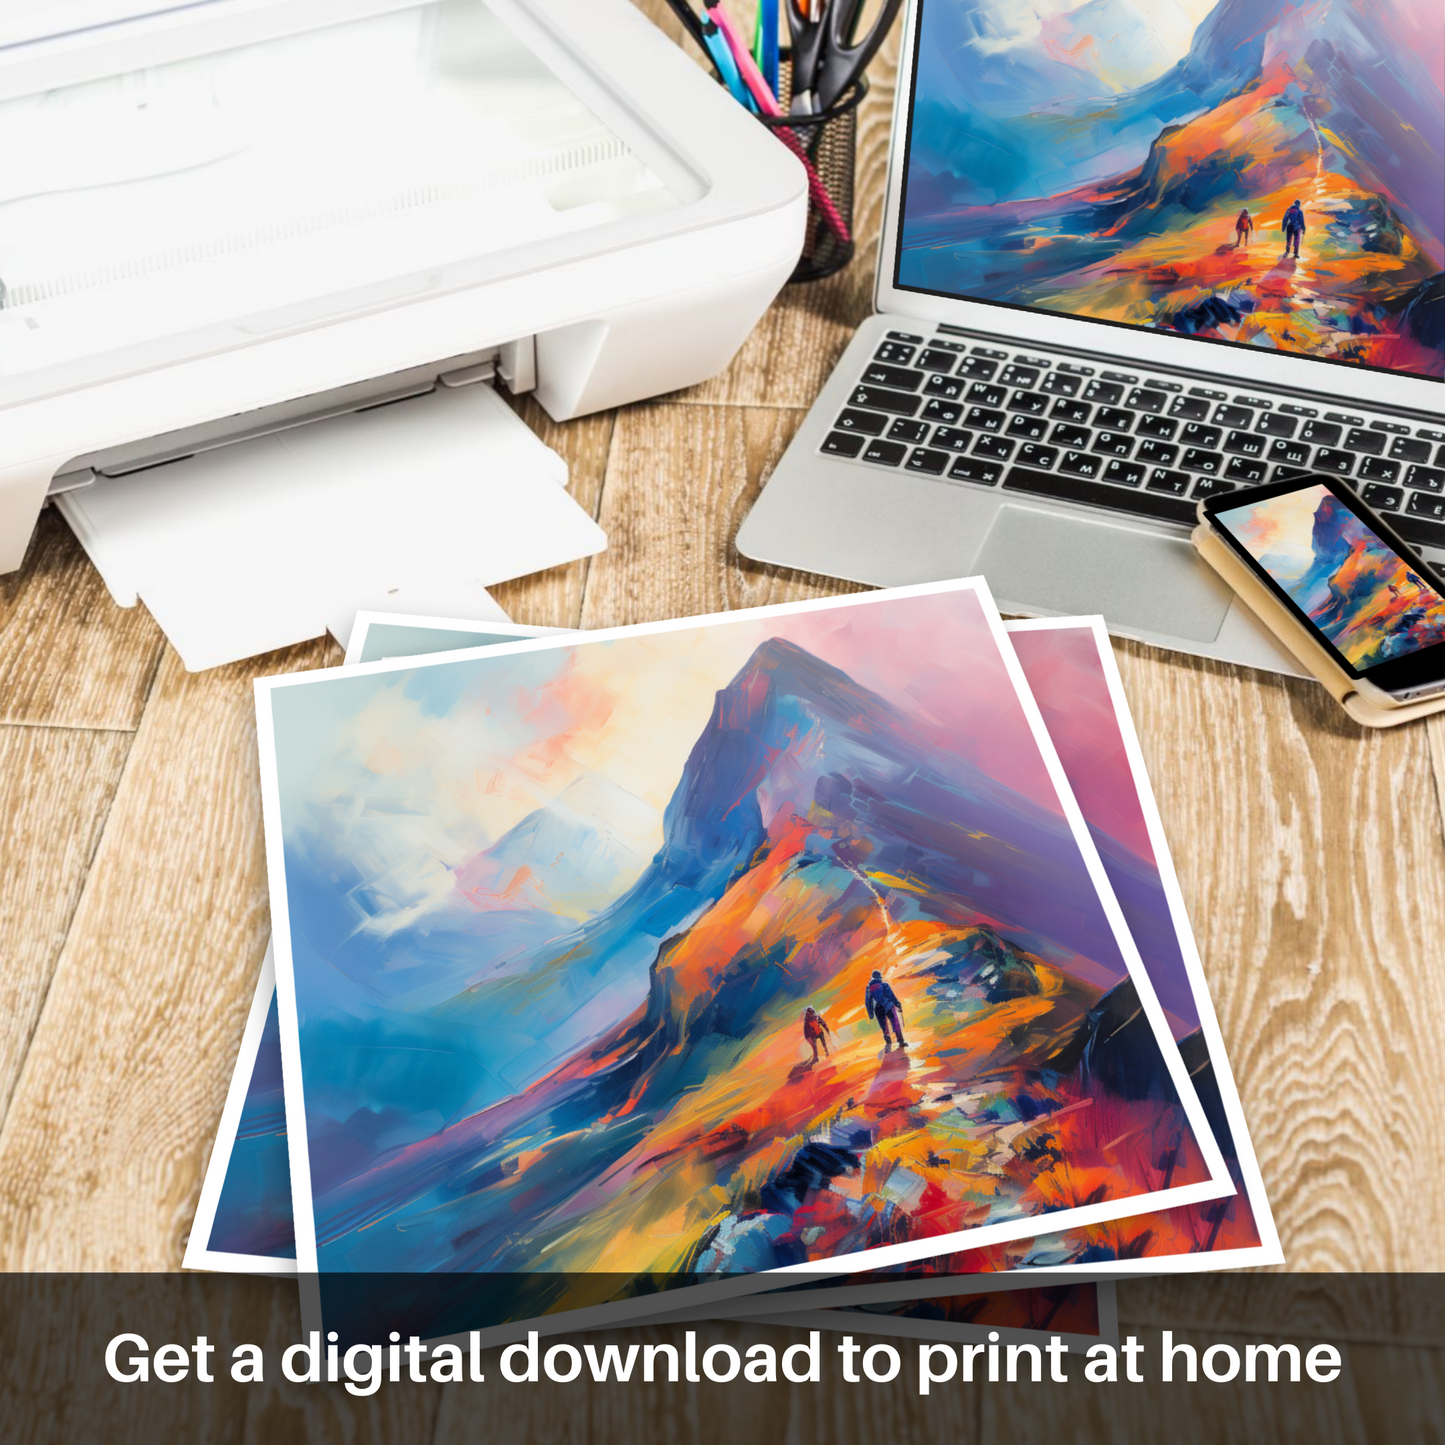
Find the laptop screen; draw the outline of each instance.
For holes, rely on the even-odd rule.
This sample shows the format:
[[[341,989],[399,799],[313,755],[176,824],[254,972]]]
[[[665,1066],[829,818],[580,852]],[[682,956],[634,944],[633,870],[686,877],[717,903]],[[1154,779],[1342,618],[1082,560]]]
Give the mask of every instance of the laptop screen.
[[[894,285],[909,290],[1167,332],[1208,342],[1268,348],[1325,361],[1445,379],[1445,22],[1438,0],[920,0]]]

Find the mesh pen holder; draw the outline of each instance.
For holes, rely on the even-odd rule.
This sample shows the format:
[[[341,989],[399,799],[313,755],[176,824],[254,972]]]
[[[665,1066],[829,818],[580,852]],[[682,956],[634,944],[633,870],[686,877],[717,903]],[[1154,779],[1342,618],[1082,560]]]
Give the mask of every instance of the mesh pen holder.
[[[809,172],[809,206],[804,246],[798,263],[790,278],[792,282],[816,281],[840,271],[854,257],[855,245],[853,234],[854,181],[858,108],[869,90],[866,78],[859,78],[831,107],[819,113],[759,118],[805,165]],[[786,110],[791,98],[790,69],[785,56],[780,69],[780,102]]]

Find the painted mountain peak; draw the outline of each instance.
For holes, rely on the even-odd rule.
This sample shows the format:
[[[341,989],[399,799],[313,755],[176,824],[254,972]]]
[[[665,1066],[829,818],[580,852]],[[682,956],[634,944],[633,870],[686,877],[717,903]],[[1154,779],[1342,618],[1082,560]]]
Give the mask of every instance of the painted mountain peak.
[[[995,0],[929,0],[924,9],[901,263],[903,284],[1430,376],[1445,376],[1445,163],[1441,149],[1444,126],[1437,9],[1418,0],[1223,0],[1212,6],[1094,1],[1042,19]],[[1296,247],[1283,230],[1286,213],[1298,201],[1305,228]]]
[[[318,1247],[322,1269],[523,1272],[539,1264],[574,1278],[589,1270],[656,1279],[769,1267],[1147,1192],[1206,1177],[1204,1166],[1065,819],[1000,782],[964,752],[941,750],[915,715],[789,638],[766,638],[716,694],[664,809],[661,845],[634,884],[575,928],[511,957],[504,969],[458,967],[446,998],[319,1011],[302,1018],[303,1054],[328,1060],[327,1079],[306,1091]],[[892,1046],[865,1009],[865,989],[876,970],[899,997],[906,1048]],[[812,1060],[801,1029],[804,1008],[814,1007],[831,1029],[826,1052]]]

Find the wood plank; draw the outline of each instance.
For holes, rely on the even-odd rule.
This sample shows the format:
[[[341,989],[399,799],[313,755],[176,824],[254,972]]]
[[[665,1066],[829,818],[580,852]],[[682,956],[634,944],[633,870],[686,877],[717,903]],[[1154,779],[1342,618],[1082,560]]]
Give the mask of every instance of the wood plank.
[[[1292,1270],[1438,1270],[1445,1266],[1445,1175],[1445,1081],[1437,1064],[1445,1031],[1445,977],[1433,963],[1434,941],[1445,935],[1445,844],[1434,794],[1426,729],[1361,730],[1317,686],[1119,642],[1117,654],[1287,1257]]]
[[[111,599],[102,580],[55,509],[44,510],[24,563],[18,571],[0,577],[0,723],[38,724],[93,729],[135,730],[163,645],[160,631],[143,606],[122,610]]]
[[[0,872],[0,939],[4,939],[4,967],[0,971],[0,1122],[4,1118],[133,738],[127,732],[0,726],[0,829],[5,865]]]
[[[568,493],[596,519],[599,512],[613,432],[613,412],[606,412],[563,423],[554,422],[530,395],[517,398],[506,397],[520,416],[547,445],[564,457],[569,467]],[[584,589],[592,558],[582,560],[498,585],[488,590],[514,621],[542,626],[573,627],[579,624]]]
[[[239,665],[190,675],[168,648],[126,766],[0,1134],[0,1269],[177,1269],[269,927],[265,879],[251,681],[254,676],[309,667],[339,657],[333,644],[314,643]]]
[[[983,1410],[983,1433],[990,1440],[1110,1441],[1112,1445],[1153,1445],[1234,1445],[1241,1441],[1270,1441],[1274,1445],[1391,1445],[1400,1440],[1440,1439],[1437,1433],[1415,1433],[1411,1422],[1438,1433],[1445,1356],[1439,1351],[1392,1349],[1375,1345],[1345,1345],[1345,1372],[1333,1383],[1212,1383],[1200,1374],[1192,1385],[1180,1375],[1167,1385],[1159,1379],[1160,1350],[1157,1331],[1121,1320],[1121,1337],[1134,1332],[1145,1345],[1144,1382],[1114,1386],[1090,1384],[1082,1378],[1082,1361],[1071,1357],[1069,1385],[996,1384],[977,1387]],[[1239,1350],[1263,1340],[1253,1335],[1174,1330],[1175,1342],[1189,1344],[1199,1353],[1219,1342]]]
[[[693,1445],[736,1445],[740,1441],[826,1441],[833,1445],[863,1445],[884,1439],[908,1445],[970,1445],[981,1440],[976,1400],[964,1391],[920,1400],[911,1385],[911,1342],[898,1342],[908,1364],[896,1385],[842,1384],[836,1351],[839,1335],[821,1333],[821,1382],[812,1384],[730,1382],[627,1383],[510,1385],[501,1380],[495,1351],[484,1355],[487,1384],[447,1387],[432,1445],[455,1445],[494,1433],[508,1439],[585,1442],[589,1445],[667,1445],[682,1439]],[[699,1359],[713,1344],[729,1344],[742,1355],[753,1345],[768,1344],[777,1352],[807,1340],[805,1332],[740,1322],[700,1322],[695,1327]],[[685,1327],[679,1325],[607,1330],[567,1338],[575,1347],[616,1342],[625,1353],[631,1345],[671,1344],[681,1353]],[[478,1431],[479,1419],[496,1422],[494,1430]],[[500,1396],[502,1411],[494,1415],[488,1410]]]
[[[600,519],[610,538],[609,550],[594,560],[587,582],[582,625],[591,629],[863,590],[835,580],[742,562],[732,543],[737,529],[802,417],[797,411],[656,403],[628,408],[618,414]]]

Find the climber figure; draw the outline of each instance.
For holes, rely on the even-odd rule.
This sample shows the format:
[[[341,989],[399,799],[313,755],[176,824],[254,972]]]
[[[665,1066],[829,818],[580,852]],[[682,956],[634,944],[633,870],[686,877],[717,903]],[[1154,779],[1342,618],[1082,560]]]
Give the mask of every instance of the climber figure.
[[[1298,258],[1301,241],[1306,229],[1301,203],[1296,198],[1284,214],[1281,227],[1285,238],[1284,254]]]
[[[1250,234],[1254,228],[1252,218],[1247,208],[1242,208],[1236,219],[1235,226],[1236,236],[1235,249],[1242,245],[1248,246]]]
[[[816,1064],[819,1056],[818,1051],[820,1042],[825,1056],[830,1056],[828,1037],[833,1032],[826,1021],[812,1006],[805,1008],[802,1022],[805,1041],[812,1045],[812,1063]]]
[[[869,1017],[876,1019],[884,1038],[886,1050],[892,1050],[893,1042],[889,1035],[890,1023],[899,1048],[906,1048],[907,1044],[902,1034],[902,1015],[901,1004],[891,987],[883,978],[879,970],[874,970],[865,990],[865,1003]]]

